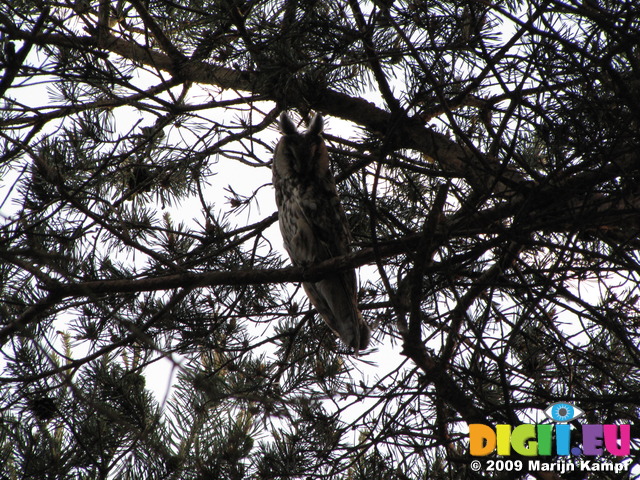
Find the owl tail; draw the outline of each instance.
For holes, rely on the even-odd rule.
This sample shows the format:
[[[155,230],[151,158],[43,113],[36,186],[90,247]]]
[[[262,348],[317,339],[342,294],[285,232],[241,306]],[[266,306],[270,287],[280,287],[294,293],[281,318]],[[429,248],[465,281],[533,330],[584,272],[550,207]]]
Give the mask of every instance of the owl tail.
[[[345,279],[338,275],[333,275],[318,282],[302,284],[311,302],[327,324],[345,344],[353,348],[356,352],[367,348],[370,337],[370,330],[357,306],[356,294],[346,287]]]

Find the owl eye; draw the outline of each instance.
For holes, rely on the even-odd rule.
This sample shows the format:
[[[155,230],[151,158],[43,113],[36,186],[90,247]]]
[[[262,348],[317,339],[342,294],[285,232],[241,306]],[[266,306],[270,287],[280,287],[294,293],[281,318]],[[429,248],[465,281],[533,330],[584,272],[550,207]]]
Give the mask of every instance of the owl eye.
[[[572,421],[582,416],[585,412],[581,409],[568,403],[560,402],[551,405],[544,411],[545,415],[556,422],[564,423]]]

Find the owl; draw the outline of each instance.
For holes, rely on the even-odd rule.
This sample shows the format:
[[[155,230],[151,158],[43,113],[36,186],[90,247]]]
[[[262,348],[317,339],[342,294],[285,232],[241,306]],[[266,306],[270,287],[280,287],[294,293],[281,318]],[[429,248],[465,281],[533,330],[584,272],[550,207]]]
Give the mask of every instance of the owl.
[[[329,168],[329,156],[321,134],[323,130],[323,119],[319,114],[313,118],[306,132],[300,134],[288,114],[282,113],[279,124],[283,135],[276,147],[273,163],[273,180],[279,216],[279,224],[285,247],[294,265],[307,266],[348,253],[350,249],[351,236],[346,217],[337,192],[334,178]],[[310,301],[327,324],[345,344],[353,348],[356,353],[368,346],[370,330],[357,306],[357,285],[355,268],[328,274],[322,280],[315,282],[303,282],[303,287]]]

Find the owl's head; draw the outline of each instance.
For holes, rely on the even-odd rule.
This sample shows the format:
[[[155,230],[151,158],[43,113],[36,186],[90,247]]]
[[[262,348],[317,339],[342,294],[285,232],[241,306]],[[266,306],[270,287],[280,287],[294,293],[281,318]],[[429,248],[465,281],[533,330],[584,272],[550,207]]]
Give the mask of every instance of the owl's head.
[[[305,178],[325,176],[329,170],[329,159],[326,147],[321,135],[324,125],[323,119],[320,114],[316,114],[311,121],[307,130],[300,134],[295,125],[285,111],[280,117],[279,125],[283,135],[276,147],[273,166],[275,174],[284,178],[292,176]]]

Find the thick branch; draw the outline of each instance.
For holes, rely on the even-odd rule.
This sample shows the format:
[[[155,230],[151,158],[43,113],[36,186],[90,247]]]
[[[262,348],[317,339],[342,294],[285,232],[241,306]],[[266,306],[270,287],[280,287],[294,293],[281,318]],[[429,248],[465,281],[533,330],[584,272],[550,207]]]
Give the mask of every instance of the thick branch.
[[[446,136],[430,129],[418,118],[394,118],[392,114],[363,99],[327,88],[314,96],[314,108],[337,117],[345,119],[371,130],[387,134],[389,144],[396,148],[411,148],[422,152],[438,160],[445,170],[455,175],[464,176],[469,175],[469,162],[473,155],[466,149],[458,145]],[[182,79],[198,83],[217,85],[222,88],[248,91],[269,96],[274,95],[261,79],[259,73],[243,71],[196,61],[191,61],[178,65],[170,56],[113,35],[101,35],[99,41],[97,36],[82,36],[72,37],[55,34],[32,35],[12,27],[10,32],[17,38],[30,41],[38,45],[57,45],[69,48],[89,50],[103,48],[133,61],[167,71]],[[300,98],[300,106],[304,103]]]

